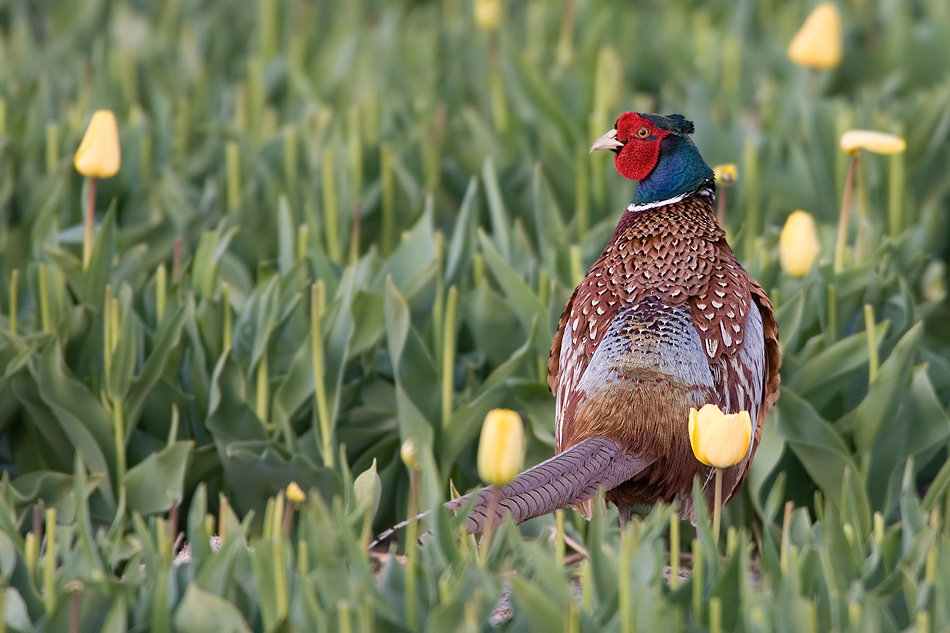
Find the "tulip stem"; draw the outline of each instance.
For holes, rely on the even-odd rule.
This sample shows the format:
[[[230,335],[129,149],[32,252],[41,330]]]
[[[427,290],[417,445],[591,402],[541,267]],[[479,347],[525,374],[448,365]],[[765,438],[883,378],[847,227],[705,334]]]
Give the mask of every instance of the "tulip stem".
[[[226,180],[226,199],[228,211],[236,211],[240,203],[241,191],[240,147],[235,141],[228,141],[225,146]]]
[[[633,524],[628,524],[621,529],[620,544],[620,557],[618,587],[618,610],[620,614],[621,633],[633,633],[634,629],[632,619],[630,595],[631,591],[630,574],[630,567],[634,546]]]
[[[106,385],[111,381],[112,351],[112,345],[111,341],[113,336],[110,314],[112,299],[112,289],[111,285],[107,285],[105,289],[105,296],[103,310],[103,343],[104,365],[104,373],[103,380]]]
[[[574,28],[576,16],[576,0],[567,0],[564,11],[559,36],[557,48],[557,58],[559,63],[564,65],[568,64],[573,56],[573,46]]]
[[[232,321],[230,309],[229,288],[229,284],[223,283],[221,287],[221,302],[223,330],[222,337],[222,342],[223,350],[229,350],[232,346]]]
[[[745,184],[746,212],[742,236],[745,261],[752,262],[755,256],[756,239],[759,235],[760,217],[759,188],[758,174],[759,170],[758,155],[758,147],[752,138],[746,140],[744,145],[743,160],[745,175],[744,180]]]
[[[374,631],[375,615],[373,604],[368,596],[364,598],[360,607],[358,616],[360,624],[359,630],[362,632],[370,632]]]
[[[555,562],[557,567],[561,568],[564,566],[565,550],[564,513],[563,509],[555,510]]]
[[[715,483],[714,511],[713,520],[713,531],[714,541],[718,544],[719,540],[722,498],[722,468],[716,468]]]
[[[680,518],[677,510],[675,508],[670,518],[670,585],[671,589],[676,590],[679,586],[680,550]]]
[[[117,491],[121,491],[125,485],[126,465],[126,454],[123,403],[121,397],[116,397],[113,401],[113,416],[114,438],[116,446],[116,487]]]
[[[161,264],[157,267],[156,274],[156,328],[161,322],[165,311],[167,299],[167,270],[165,264]]]
[[[359,261],[361,226],[361,203],[357,202],[354,206],[354,209],[351,223],[350,244],[350,259],[351,263],[355,263]]]
[[[489,499],[489,504],[487,512],[487,520],[480,546],[479,557],[479,563],[484,566],[487,561],[492,539],[492,533],[494,529],[494,519],[499,499],[499,492],[497,486],[491,486],[491,495]]]
[[[50,508],[46,510],[46,550],[43,562],[42,573],[43,571],[44,605],[47,614],[51,614],[55,607],[56,596],[55,587],[56,559],[56,508]]]
[[[432,336],[434,356],[439,362],[443,362],[443,334],[446,296],[444,272],[444,234],[440,231],[435,231],[433,245],[435,253],[436,285],[434,298],[431,312],[432,318]]]
[[[417,517],[419,504],[418,500],[419,472],[410,466],[409,471],[410,481],[409,506],[408,510],[409,518],[406,541],[405,588],[405,604],[406,624],[411,629],[415,629],[416,611],[416,574],[415,569],[417,561],[418,551],[417,539],[418,535],[418,521]]]
[[[790,538],[789,533],[792,516],[794,509],[794,502],[786,501],[782,530],[782,538],[780,552],[780,567],[783,574],[788,571],[788,554],[790,543]]]
[[[87,270],[91,257],[93,239],[94,219],[95,206],[97,186],[97,179],[91,176],[87,181],[87,203],[85,221],[84,243],[83,254],[83,271]]]
[[[309,572],[309,544],[304,537],[299,537],[298,543],[297,572],[299,576],[306,576]]]
[[[455,337],[455,327],[458,299],[458,290],[454,285],[448,289],[443,330],[442,353],[442,424],[443,428],[448,428],[452,420],[452,410],[454,387],[454,370],[456,342]]]
[[[268,365],[267,352],[265,348],[258,362],[256,374],[256,413],[261,422],[266,426],[267,425],[269,393],[268,374]],[[223,307],[227,310],[227,305]]]
[[[311,328],[312,358],[315,390],[314,395],[316,402],[316,414],[321,444],[321,456],[326,466],[332,468],[334,464],[331,423],[326,395],[324,356],[321,322],[324,303],[324,283],[322,279],[311,286]]]
[[[349,604],[344,600],[340,600],[338,603],[338,620],[340,633],[352,633],[352,624]]]
[[[579,245],[575,244],[569,248],[569,260],[570,266],[571,282],[576,285],[579,285],[584,278],[583,263],[582,265],[581,254]]]
[[[582,596],[582,607],[587,614],[592,613],[593,605],[594,583],[592,567],[589,558],[582,562],[578,570],[580,577],[580,584]]]
[[[710,633],[721,633],[722,629],[722,603],[720,597],[712,597],[709,602],[709,629]]]
[[[472,276],[475,287],[481,286],[484,280],[484,256],[480,253],[475,253],[472,258]]]
[[[890,156],[889,177],[888,212],[888,222],[890,237],[895,238],[899,235],[903,228],[903,198],[904,194],[905,170],[904,154],[901,152]]]
[[[298,164],[297,160],[298,152],[298,133],[296,129],[291,127],[286,131],[282,148],[283,150],[283,169],[285,178],[289,189],[294,190],[296,186],[298,171]]]
[[[18,293],[19,269],[14,269],[11,274],[9,290],[9,302],[10,306],[9,317],[9,328],[12,335],[17,336]]]
[[[445,308],[445,324],[442,329],[442,429],[448,428],[452,421],[452,395],[454,391],[455,384],[455,316],[458,309],[458,288],[452,286],[449,290]]]
[[[873,306],[865,303],[864,310],[869,358],[869,383],[873,385],[876,379],[879,366],[878,348],[876,339],[874,310]]]
[[[716,214],[718,223],[721,227],[725,227],[726,211],[726,202],[728,187],[722,187],[721,191],[717,197],[717,205]]]
[[[388,143],[383,143],[380,148],[381,209],[382,223],[382,253],[385,257],[391,253],[396,242],[395,215],[394,160],[392,146]]]
[[[219,497],[219,510],[218,531],[218,535],[221,541],[222,545],[225,543],[227,536],[227,519],[229,507],[229,503],[228,498],[222,494]]]
[[[48,333],[51,327],[51,322],[48,293],[47,288],[47,273],[45,264],[38,264],[38,275],[41,323],[42,331]]]
[[[578,605],[574,598],[572,597],[567,599],[567,621],[565,624],[565,630],[569,633],[576,633],[580,630]]]
[[[702,613],[703,579],[703,571],[702,548],[700,540],[694,539],[692,543],[692,550],[693,568],[691,576],[692,584],[692,605],[694,622],[699,622]]]
[[[364,170],[362,154],[362,136],[360,122],[360,112],[358,107],[352,107],[347,113],[346,125],[347,129],[347,147],[349,154],[350,166],[352,177],[352,199],[354,204],[359,204],[361,199],[363,174]],[[385,234],[382,240],[386,240]]]
[[[584,147],[578,150],[575,162],[575,212],[578,242],[582,240],[586,234],[589,228],[590,205],[589,201],[590,179],[587,157],[588,152]]]
[[[855,152],[852,156],[849,165],[843,192],[836,243],[834,265],[834,272],[838,273],[842,271],[844,263],[844,256],[847,234],[851,201],[855,178],[858,159],[858,154]]]
[[[508,128],[508,115],[504,83],[500,66],[497,35],[493,31],[489,37],[489,91],[491,107],[496,131],[503,134]]]
[[[305,261],[308,256],[308,251],[309,229],[306,224],[299,226],[297,234],[296,253],[297,261]]]
[[[183,239],[180,235],[175,240],[173,252],[172,273],[172,281],[173,285],[177,285],[181,280],[182,275]]]
[[[835,284],[829,284],[827,288],[827,327],[825,332],[827,345],[831,345],[836,341],[837,333],[837,294]]]
[[[53,173],[57,170],[59,162],[59,154],[58,150],[59,144],[59,128],[57,122],[49,122],[46,127],[46,165],[47,173]]]
[[[272,533],[272,539],[271,543],[274,563],[273,567],[278,617],[286,617],[289,609],[289,602],[285,564],[283,552],[283,538],[280,530],[274,529]],[[280,513],[286,517],[283,524],[287,526],[286,533],[289,534],[290,518],[292,518],[292,505],[288,502],[285,507],[285,512]],[[275,522],[281,520],[281,516],[275,516]]]
[[[551,290],[551,280],[545,269],[539,270],[538,289],[538,298],[540,302],[544,307],[545,311],[549,311]],[[548,373],[548,358],[546,354],[542,355],[540,354],[536,357],[539,382],[545,383]],[[572,247],[571,256],[573,261],[574,246]]]
[[[323,152],[321,169],[322,179],[323,207],[323,227],[325,235],[327,252],[331,261],[338,262],[342,260],[342,248],[340,244],[339,229],[339,210],[335,182],[334,159],[333,149],[328,147]]]

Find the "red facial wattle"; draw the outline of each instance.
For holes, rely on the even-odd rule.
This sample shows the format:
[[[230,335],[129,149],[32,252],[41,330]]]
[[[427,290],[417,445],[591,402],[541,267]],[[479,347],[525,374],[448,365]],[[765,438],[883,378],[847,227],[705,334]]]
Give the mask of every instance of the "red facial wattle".
[[[615,155],[615,166],[618,172],[625,177],[632,180],[641,180],[647,177],[656,166],[659,160],[661,140],[671,131],[659,129],[650,121],[632,112],[628,112],[620,117],[617,122],[617,140],[624,143],[624,147]],[[648,132],[642,137],[637,134],[644,127]]]

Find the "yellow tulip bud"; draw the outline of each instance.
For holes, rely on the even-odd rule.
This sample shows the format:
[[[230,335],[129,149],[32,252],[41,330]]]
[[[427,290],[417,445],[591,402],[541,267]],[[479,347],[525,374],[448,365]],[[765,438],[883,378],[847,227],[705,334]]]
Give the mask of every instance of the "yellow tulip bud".
[[[476,0],[474,8],[475,16],[475,20],[478,27],[487,30],[496,30],[500,24],[501,18],[501,5],[500,0]]]
[[[120,169],[121,159],[118,129],[114,114],[107,110],[99,110],[94,113],[74,158],[74,166],[83,176],[100,179],[114,176]]]
[[[489,484],[499,486],[507,484],[520,472],[524,454],[524,432],[522,420],[516,412],[505,409],[494,409],[488,413],[483,424],[479,443],[477,463],[479,474],[482,480]]]
[[[784,226],[781,231],[779,241],[779,257],[782,270],[791,277],[798,278],[804,277],[812,267],[820,251],[820,243],[818,239],[816,225],[812,215],[802,210],[797,210],[789,215]]]
[[[744,458],[748,450],[752,435],[752,426],[750,414],[745,410],[735,414],[724,414],[715,404],[708,404],[698,410],[690,408],[688,427],[691,446],[696,458],[704,464],[719,468],[723,468],[734,465]]]
[[[294,504],[298,504],[303,503],[306,499],[306,495],[304,492],[296,482],[291,482],[287,487],[285,493],[288,501]]]
[[[401,446],[400,451],[400,455],[401,459],[406,466],[412,470],[418,471],[422,471],[422,465],[418,458],[415,443],[411,440],[405,440]]]
[[[843,42],[841,18],[838,8],[830,2],[824,2],[816,7],[809,15],[790,43],[787,52],[789,59],[796,64],[817,69],[831,69],[839,66],[843,52]]]
[[[864,130],[850,130],[841,135],[840,146],[845,152],[852,154],[859,149],[863,149],[875,153],[888,155],[902,153],[906,148],[906,143],[904,139],[895,135],[876,131]]]
[[[735,183],[738,177],[738,172],[735,164],[722,164],[715,167],[714,168],[715,181],[718,186],[729,186]]]

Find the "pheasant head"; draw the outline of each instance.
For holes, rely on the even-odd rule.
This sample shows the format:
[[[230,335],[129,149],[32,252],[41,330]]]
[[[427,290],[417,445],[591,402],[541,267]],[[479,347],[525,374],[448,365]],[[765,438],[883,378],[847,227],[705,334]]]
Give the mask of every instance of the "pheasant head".
[[[677,114],[666,116],[628,112],[618,118],[614,128],[596,140],[590,150],[605,149],[615,152],[614,164],[618,172],[626,178],[639,181],[632,203],[636,206],[671,200],[707,187],[712,188],[714,184],[714,172],[705,162],[689,136],[695,129],[692,122]]]

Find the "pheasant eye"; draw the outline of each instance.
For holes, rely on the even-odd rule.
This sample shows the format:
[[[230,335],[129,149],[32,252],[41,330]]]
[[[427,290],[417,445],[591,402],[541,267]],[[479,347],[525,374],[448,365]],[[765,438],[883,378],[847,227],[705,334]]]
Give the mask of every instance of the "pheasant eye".
[[[635,133],[636,138],[644,139],[650,136],[650,131],[648,127],[644,126],[639,128]]]

